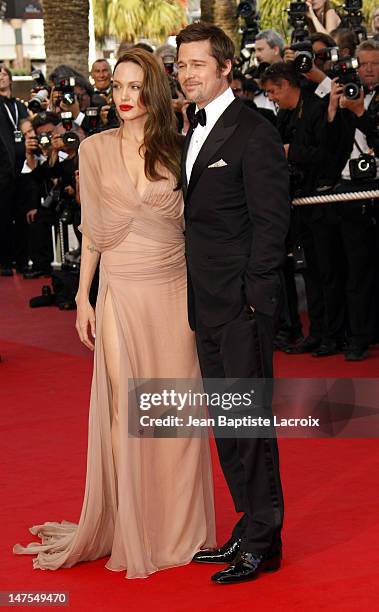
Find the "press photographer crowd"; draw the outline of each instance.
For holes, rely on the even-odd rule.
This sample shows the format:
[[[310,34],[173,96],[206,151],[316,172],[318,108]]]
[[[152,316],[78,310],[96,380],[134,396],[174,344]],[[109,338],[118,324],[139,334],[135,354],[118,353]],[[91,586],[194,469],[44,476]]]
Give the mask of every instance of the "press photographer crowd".
[[[365,26],[361,0],[349,0],[337,11],[330,7],[328,0],[310,0],[306,2],[291,2],[288,9],[288,41],[272,29],[261,29],[256,3],[252,1],[240,2],[236,15],[241,25],[241,48],[235,63],[231,88],[249,107],[265,116],[279,131],[288,162],[292,202],[292,222],[287,241],[287,258],[283,268],[283,298],[275,343],[276,349],[291,354],[311,353],[316,359],[341,352],[346,361],[363,360],[369,356],[369,346],[379,342],[379,185],[377,176],[379,161],[379,6],[373,11],[371,22]],[[97,59],[90,70],[91,82],[68,65],[61,65],[45,78],[41,71],[32,72],[34,82],[29,101],[22,101],[13,95],[11,70],[4,64],[0,64],[0,276],[20,274],[26,279],[44,278],[42,295],[31,300],[30,306],[56,305],[63,309],[73,309],[80,265],[80,202],[78,159],[81,140],[96,132],[117,127],[119,122],[112,98],[112,71],[107,59]],[[178,131],[186,134],[193,114],[176,78],[176,49],[168,44],[154,49],[143,43],[137,43],[159,58],[171,88],[173,105],[178,121]],[[301,316],[299,286],[304,286],[310,330],[305,333]],[[76,236],[79,248],[69,250],[72,229]],[[118,54],[134,45],[121,43]],[[58,245],[60,266],[53,266]],[[96,300],[96,279],[91,300]]]

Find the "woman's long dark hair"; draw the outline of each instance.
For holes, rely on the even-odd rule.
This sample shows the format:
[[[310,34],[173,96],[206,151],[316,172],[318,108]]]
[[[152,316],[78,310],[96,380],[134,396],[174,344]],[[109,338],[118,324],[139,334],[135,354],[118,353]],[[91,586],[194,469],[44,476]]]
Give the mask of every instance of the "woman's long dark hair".
[[[330,2],[330,0],[326,0],[324,6],[321,11],[319,17],[318,15],[319,20],[325,28],[326,20],[326,13],[333,8]],[[310,18],[307,18],[308,25],[308,29],[311,34],[316,33],[316,29],[313,23]]]
[[[142,146],[145,162],[145,174],[148,179],[153,181],[165,178],[158,173],[157,164],[159,163],[172,173],[179,184],[180,178],[181,138],[178,132],[176,119],[172,105],[170,88],[167,77],[164,72],[163,68],[152,54],[140,48],[133,48],[128,50],[120,57],[115,66],[114,74],[118,65],[125,62],[131,62],[141,67],[144,75],[140,96],[141,103],[146,107],[147,115],[144,130],[144,142]]]

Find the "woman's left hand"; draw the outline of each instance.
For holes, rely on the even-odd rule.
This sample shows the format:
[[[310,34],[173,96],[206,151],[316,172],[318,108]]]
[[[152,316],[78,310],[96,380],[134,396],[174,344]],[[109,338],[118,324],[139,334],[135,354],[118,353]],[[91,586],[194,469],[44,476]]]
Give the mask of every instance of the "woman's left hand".
[[[316,16],[313,8],[312,1],[313,0],[306,0],[306,4],[308,8],[308,10],[307,12],[310,18],[312,18]]]

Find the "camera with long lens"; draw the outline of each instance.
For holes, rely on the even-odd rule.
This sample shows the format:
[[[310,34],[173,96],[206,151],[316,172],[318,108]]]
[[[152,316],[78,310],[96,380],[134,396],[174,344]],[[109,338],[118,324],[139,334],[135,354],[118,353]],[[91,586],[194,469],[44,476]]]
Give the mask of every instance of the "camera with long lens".
[[[75,149],[79,147],[80,141],[78,136],[75,132],[71,131],[73,126],[73,122],[72,113],[69,111],[60,113],[61,121],[63,126],[66,131],[62,136],[62,140],[67,148]]]
[[[319,49],[315,54],[315,58],[319,60],[324,63],[328,61],[334,62],[334,63],[338,61],[339,57],[339,49],[336,45],[336,47],[327,47]]]
[[[345,0],[345,4],[342,5],[342,8],[345,14],[341,15],[340,14],[341,22],[339,27],[349,29],[353,31],[356,37],[357,45],[363,40],[367,40],[367,31],[363,24],[364,18],[363,11],[362,13],[363,4],[362,0]]]
[[[362,85],[357,70],[359,66],[358,58],[350,57],[339,58],[336,62],[333,62],[330,72],[331,74],[331,78],[338,78],[340,84],[343,85],[343,92],[346,98],[353,100],[359,99]]]
[[[237,7],[236,17],[243,20],[243,25],[239,31],[242,34],[240,51],[240,55],[235,63],[240,69],[245,64],[249,65],[254,52],[255,43],[256,37],[260,29],[259,23],[260,19],[256,0],[244,0],[246,1],[241,1]]]
[[[314,54],[312,44],[309,40],[303,40],[305,41],[294,42],[290,47],[291,50],[295,51],[295,58],[293,62],[294,69],[298,72],[303,73],[307,73],[312,69],[314,58]]]
[[[43,108],[43,103],[47,101],[50,94],[50,90],[47,84],[44,76],[41,70],[32,70],[31,75],[34,80],[34,85],[32,89],[32,96],[28,102],[28,109],[35,113],[39,113]]]
[[[293,29],[291,36],[291,44],[304,41],[309,38],[309,32],[307,26],[307,18],[308,6],[305,2],[299,1],[301,2],[291,2],[288,8],[284,10],[288,13],[288,23]]]
[[[59,80],[55,88],[59,93],[59,101],[64,103],[70,105],[74,104],[76,100],[76,95],[75,97],[74,89],[76,82],[75,77],[70,77]]]

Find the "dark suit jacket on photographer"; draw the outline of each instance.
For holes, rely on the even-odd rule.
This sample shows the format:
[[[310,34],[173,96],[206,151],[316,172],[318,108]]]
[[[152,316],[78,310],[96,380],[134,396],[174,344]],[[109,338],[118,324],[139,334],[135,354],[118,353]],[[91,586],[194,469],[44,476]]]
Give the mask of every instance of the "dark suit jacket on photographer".
[[[339,109],[336,114],[334,121],[330,123],[328,128],[329,140],[329,153],[331,165],[334,171],[334,183],[337,183],[352,153],[357,129],[365,135],[368,146],[373,149],[376,157],[379,157],[379,87],[377,86],[375,93],[370,95],[370,100],[368,108],[361,117],[357,117],[354,113],[346,109]]]
[[[277,119],[277,127],[282,138],[283,144],[290,144],[287,158],[291,174],[291,186],[292,196],[308,195],[313,194],[318,183],[319,177],[324,173],[324,159],[327,135],[326,104],[312,93],[302,89],[298,105],[294,110],[280,110]]]

